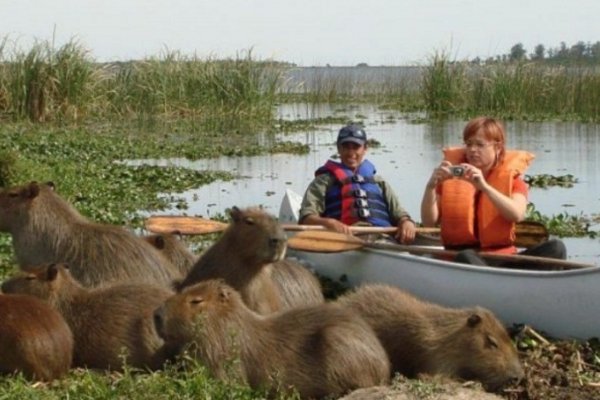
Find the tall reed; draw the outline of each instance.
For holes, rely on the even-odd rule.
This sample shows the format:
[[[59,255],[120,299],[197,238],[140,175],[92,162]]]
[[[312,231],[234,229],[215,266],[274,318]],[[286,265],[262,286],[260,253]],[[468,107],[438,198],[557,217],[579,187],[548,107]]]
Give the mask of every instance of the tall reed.
[[[281,64],[254,60],[250,51],[245,52],[232,59],[219,60],[185,56],[178,52],[166,51],[158,56],[138,61],[103,64],[95,62],[84,48],[73,40],[56,49],[49,42],[36,42],[26,53],[14,45],[9,53],[6,38],[0,44],[0,116],[9,116],[16,120],[29,119],[34,122],[49,121],[77,121],[90,117],[101,119],[115,119],[148,121],[173,119],[179,117],[197,119],[199,123],[244,120],[251,120],[260,123],[272,120],[274,106],[284,70]]]
[[[558,117],[565,119],[575,119],[596,121],[600,120],[600,69],[593,67],[570,67],[533,63],[524,63],[477,65],[464,62],[451,62],[443,55],[435,57],[423,76],[422,94],[427,111],[432,114],[442,113],[469,114],[491,114],[509,118],[535,118]]]

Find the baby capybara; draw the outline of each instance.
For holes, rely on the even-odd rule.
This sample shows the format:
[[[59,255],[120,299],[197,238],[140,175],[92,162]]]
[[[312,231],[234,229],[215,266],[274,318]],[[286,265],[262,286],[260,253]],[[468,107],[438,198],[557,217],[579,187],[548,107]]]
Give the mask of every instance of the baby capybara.
[[[516,349],[505,328],[490,311],[480,307],[460,309],[443,307],[439,305],[423,301],[398,288],[381,284],[367,284],[338,298],[337,303],[342,306],[359,314],[373,327],[389,356],[392,364],[392,370],[408,377],[414,377],[421,373],[433,375],[438,374],[450,377],[481,381],[486,389],[495,390],[511,380],[522,378],[523,372]]]
[[[387,382],[390,376],[389,362],[386,354],[372,329],[356,314],[332,304],[325,304],[288,310],[266,316],[262,316],[250,310],[242,300],[238,292],[221,280],[207,280],[186,288],[171,297],[155,313],[155,321],[159,334],[170,344],[182,346],[193,357],[204,363],[217,379],[240,378],[254,388],[267,388],[286,391],[296,390],[302,398],[319,398],[329,395],[338,396],[357,388],[377,385]]]
[[[73,362],[74,366],[102,369],[120,370],[125,362],[129,365],[135,367],[155,369],[160,367],[169,355],[154,327],[153,318],[153,311],[158,307],[173,293],[160,286],[145,284],[115,284],[93,289],[85,288],[71,276],[68,267],[62,264],[50,264],[36,267],[26,272],[21,272],[2,283],[2,291],[6,293],[19,293],[34,296],[45,301],[61,313],[73,333],[75,344]]]
[[[47,304],[31,296],[0,294],[0,373],[14,373],[21,372],[27,377],[31,379],[48,381],[62,376],[67,373],[71,365],[74,345],[72,333],[69,327],[61,315]]]
[[[177,288],[181,289],[204,280],[221,278],[240,293],[243,299],[250,308],[262,314],[267,314],[282,309],[283,305],[281,295],[271,276],[272,263],[282,259],[285,254],[287,243],[287,238],[282,228],[275,218],[258,208],[240,209],[234,206],[230,213],[232,221],[221,237],[208,249],[202,254],[190,272]]]
[[[176,278],[164,264],[165,261],[151,245],[125,229],[119,226],[91,222],[83,216],[70,204],[59,196],[51,183],[43,184],[33,182],[29,184],[0,190],[0,231],[11,233],[13,241],[13,245],[17,260],[22,268],[48,263],[63,262],[68,263],[74,277],[86,286],[98,286],[105,283],[118,281],[155,283],[167,286]]]

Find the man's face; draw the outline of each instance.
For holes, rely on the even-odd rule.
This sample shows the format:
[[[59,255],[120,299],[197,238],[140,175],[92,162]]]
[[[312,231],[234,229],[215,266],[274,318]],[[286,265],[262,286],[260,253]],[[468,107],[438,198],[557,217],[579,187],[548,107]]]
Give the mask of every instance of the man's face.
[[[366,145],[360,145],[352,142],[349,142],[338,145],[338,153],[340,154],[341,162],[350,169],[354,171],[359,167],[363,160],[367,152],[367,148]]]

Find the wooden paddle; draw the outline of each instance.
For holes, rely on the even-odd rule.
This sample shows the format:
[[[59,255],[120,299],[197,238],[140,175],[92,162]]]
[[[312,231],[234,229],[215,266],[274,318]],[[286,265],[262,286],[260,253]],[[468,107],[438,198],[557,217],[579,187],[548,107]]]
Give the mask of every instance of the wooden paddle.
[[[156,233],[175,233],[192,235],[195,234],[205,234],[219,232],[225,230],[229,224],[222,222],[199,217],[185,216],[167,216],[151,216],[145,220],[145,226],[148,231]],[[544,225],[540,223],[531,221],[524,221],[516,224],[516,247],[531,247],[547,240],[549,236],[548,232]],[[364,233],[392,233],[396,232],[396,227],[383,227],[353,226],[351,228],[352,232],[357,234]],[[324,227],[317,225],[282,224],[285,231],[313,231],[324,230]],[[420,227],[416,229],[418,233],[439,234],[440,228],[426,228]]]
[[[288,246],[293,249],[311,252],[322,252],[329,253],[363,249],[366,248],[408,252],[412,254],[423,255],[443,256],[447,258],[456,256],[457,251],[428,247],[409,245],[404,245],[391,243],[367,242],[355,236],[347,235],[340,233],[328,231],[305,231],[292,236],[288,241]],[[593,267],[595,265],[543,257],[520,255],[510,255],[485,252],[478,253],[483,259],[490,260],[501,261],[505,263],[535,265],[550,267],[559,267],[562,269],[577,269]]]

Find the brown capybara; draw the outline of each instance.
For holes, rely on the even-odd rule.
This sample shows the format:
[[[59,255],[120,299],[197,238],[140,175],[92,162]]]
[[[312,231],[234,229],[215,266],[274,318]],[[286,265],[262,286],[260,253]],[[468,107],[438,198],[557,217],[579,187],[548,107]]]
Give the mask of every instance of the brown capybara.
[[[296,307],[318,304],[325,302],[325,300],[320,282],[316,275],[298,261],[290,259],[284,259],[274,263],[270,269],[272,278],[280,294],[282,302],[282,309],[288,309]]]
[[[340,305],[358,313],[372,326],[390,357],[393,372],[398,372],[408,377],[414,377],[419,374],[442,375],[449,377],[481,381],[486,389],[495,390],[511,380],[522,378],[523,372],[516,349],[505,328],[489,310],[479,307],[461,309],[444,307],[436,304],[425,302],[398,288],[381,284],[367,284],[341,296],[336,302]]]
[[[14,373],[21,372],[30,379],[49,381],[60,377],[67,373],[71,365],[74,345],[73,336],[69,327],[61,315],[47,304],[31,296],[19,295],[8,295],[0,294],[0,373]]]
[[[6,293],[25,294],[34,296],[45,301],[62,314],[73,333],[75,343],[73,361],[74,366],[101,369],[121,370],[125,362],[129,365],[135,367],[155,369],[160,367],[169,355],[154,327],[153,318],[153,311],[158,307],[173,293],[162,286],[139,283],[135,284],[119,283],[97,288],[86,288],[73,278],[65,264],[51,264],[34,267],[29,271],[22,271],[2,283],[2,291]]]
[[[205,364],[216,378],[223,379],[240,379],[254,388],[266,388],[285,391],[296,390],[302,398],[320,398],[328,395],[337,396],[357,388],[378,385],[389,381],[390,367],[386,353],[372,329],[356,314],[333,304],[323,304],[292,309],[264,316],[255,313],[246,306],[238,292],[221,279],[204,281],[187,287],[167,300],[155,313],[155,323],[158,331],[168,344],[179,345],[193,357]]]
[[[285,309],[301,306],[323,303],[325,301],[320,282],[314,273],[297,261],[290,259],[285,259],[274,262],[269,268],[271,276],[281,296],[282,306]],[[145,236],[142,238],[151,244],[176,267],[182,276],[186,276],[199,258],[192,253],[182,240],[175,234],[154,234]]]
[[[168,286],[175,277],[164,264],[165,260],[151,245],[125,229],[118,226],[90,222],[71,205],[56,193],[52,183],[42,184],[33,182],[26,185],[8,188],[0,191],[0,231],[9,232],[12,236],[14,250],[21,268],[48,263],[65,262],[70,266],[73,276],[85,286],[98,286],[104,283],[118,281],[155,283]]]
[[[141,237],[146,241],[151,244],[154,248],[158,250],[161,255],[167,259],[168,263],[175,267],[176,273],[180,275],[183,279],[189,273],[196,262],[198,258],[187,246],[182,239],[175,234],[153,234]]]
[[[287,238],[281,226],[273,216],[258,208],[240,209],[234,206],[230,213],[232,221],[221,237],[209,248],[203,253],[184,280],[178,286],[179,290],[183,288],[204,280],[221,278],[240,293],[243,299],[250,308],[262,314],[266,314],[280,310],[283,306],[281,295],[271,276],[271,271],[273,267],[271,263],[283,259],[287,245]]]

